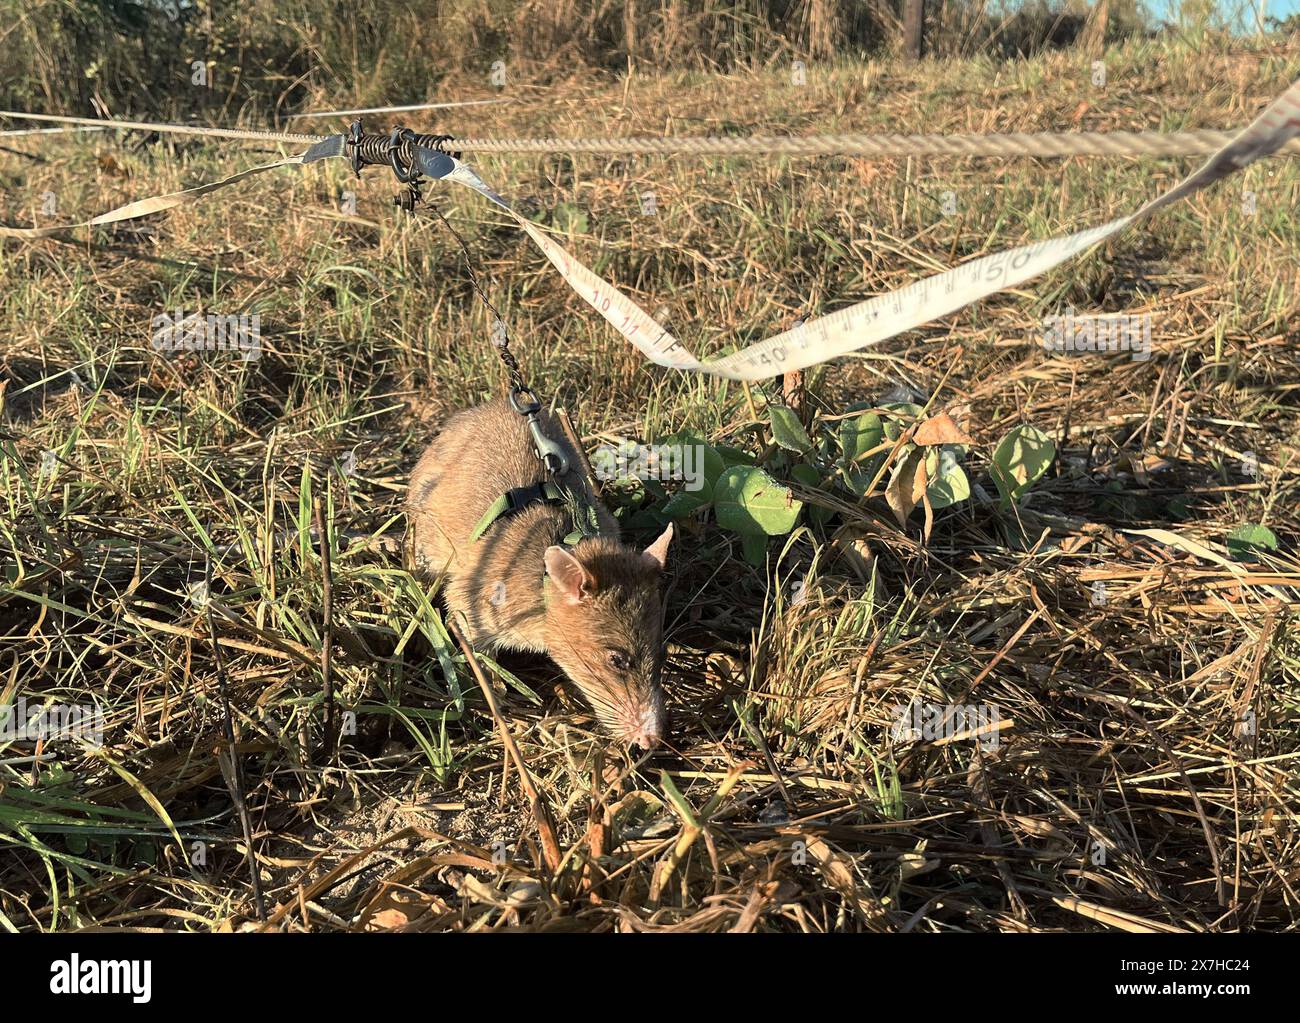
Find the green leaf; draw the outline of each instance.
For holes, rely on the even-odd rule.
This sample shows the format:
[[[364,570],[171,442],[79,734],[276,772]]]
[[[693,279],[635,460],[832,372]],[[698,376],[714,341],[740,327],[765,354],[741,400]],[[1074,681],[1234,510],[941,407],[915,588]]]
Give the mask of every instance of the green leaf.
[[[688,430],[681,430],[659,438],[656,442],[656,446],[676,448],[682,457],[677,459],[675,467],[683,472],[688,469],[693,473],[700,473],[704,485],[702,491],[707,501],[712,501],[712,492],[717,480],[728,464],[721,453],[695,432]],[[692,449],[689,455],[684,454],[687,448]]]
[[[715,449],[723,461],[725,467],[736,465],[756,465],[756,459],[752,454],[740,448],[719,444]]]
[[[418,586],[414,589],[419,593],[425,614],[421,618],[421,630],[434,651],[439,662],[450,694],[457,710],[463,712],[465,705],[456,663],[456,656],[458,649],[443,621],[441,610],[436,608],[425,598],[422,590]]]
[[[935,510],[942,509],[969,499],[971,491],[967,476],[957,461],[957,457],[951,446],[946,445],[939,449],[931,451],[927,457],[927,471],[929,478],[926,494],[931,506]]]
[[[552,224],[557,230],[569,233],[586,233],[589,228],[588,214],[581,207],[568,203],[559,203],[555,208],[552,214]]]
[[[746,561],[753,566],[762,568],[764,564],[767,544],[767,537],[760,534],[742,535],[742,553]]]
[[[298,525],[300,556],[305,563],[308,559],[311,548],[310,530],[313,516],[312,491],[312,481],[309,461],[304,460],[303,465],[299,491],[299,512]]]
[[[841,420],[839,428],[839,436],[845,462],[850,463],[879,445],[883,439],[883,425],[880,416],[872,411],[857,417]]]
[[[692,492],[683,490],[675,494],[663,505],[661,510],[663,515],[672,520],[678,520],[708,506],[711,502],[711,496],[705,491]]]
[[[703,448],[703,474],[710,496],[727,465],[722,455],[712,446],[705,444]]]
[[[1278,542],[1276,535],[1265,526],[1253,524],[1244,524],[1236,528],[1227,536],[1226,545],[1230,555],[1235,561],[1249,562],[1260,561],[1259,554],[1264,551],[1277,552]]]
[[[185,854],[185,846],[170,816],[157,797],[140,779],[120,765],[102,748],[96,748],[93,752],[134,791],[139,798],[153,811],[167,828],[175,842],[183,858]]]
[[[865,454],[880,445],[884,438],[884,427],[880,416],[873,411],[854,418],[841,420],[839,430],[839,439],[843,455],[841,463],[848,486],[857,494],[864,496],[888,452],[883,451],[864,459]]]
[[[884,437],[891,441],[896,441],[903,432],[915,425],[922,415],[923,411],[922,406],[912,403],[899,403],[882,404],[881,408],[898,413],[898,417],[886,417],[883,423]]]
[[[779,446],[787,450],[802,454],[806,454],[812,449],[813,445],[798,416],[793,410],[785,406],[771,405],[768,409],[774,440]]]
[[[1029,490],[1036,481],[1042,477],[1054,460],[1056,453],[1054,442],[1044,433],[1028,423],[1010,430],[999,443],[992,456],[991,475],[1002,496],[1004,506],[1016,500]]]
[[[814,466],[804,463],[800,463],[791,467],[790,474],[794,480],[812,489],[819,489],[822,482],[822,475]]]
[[[760,467],[734,466],[724,471],[715,489],[714,504],[719,526],[746,535],[783,535],[795,525],[803,504],[794,498],[790,490],[779,483]]]
[[[821,472],[814,466],[804,463],[800,463],[793,466],[790,471],[791,478],[811,489],[821,490],[824,484]],[[834,513],[832,509],[816,504],[808,504],[809,520],[818,525],[824,525]]]
[[[660,777],[660,783],[668,802],[672,805],[687,825],[698,828],[699,824],[693,809],[675,785],[669,773],[661,770]]]
[[[629,530],[662,530],[671,521],[662,509],[650,508],[640,508],[628,517],[623,526]]]

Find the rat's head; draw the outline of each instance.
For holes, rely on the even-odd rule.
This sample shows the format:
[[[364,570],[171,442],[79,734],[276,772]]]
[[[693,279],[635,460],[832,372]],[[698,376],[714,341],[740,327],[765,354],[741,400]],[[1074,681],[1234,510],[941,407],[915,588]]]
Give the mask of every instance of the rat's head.
[[[671,524],[649,548],[642,552],[609,538],[587,538],[571,549],[554,545],[545,550],[547,651],[592,705],[602,726],[621,741],[648,749],[663,739],[668,724],[660,676],[663,660],[661,579],[673,530]]]

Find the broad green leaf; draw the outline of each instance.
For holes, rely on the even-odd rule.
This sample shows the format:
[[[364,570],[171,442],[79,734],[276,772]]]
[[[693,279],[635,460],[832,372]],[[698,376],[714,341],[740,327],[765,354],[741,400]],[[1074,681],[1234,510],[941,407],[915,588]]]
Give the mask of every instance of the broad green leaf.
[[[742,554],[747,562],[756,567],[764,566],[767,543],[767,536],[760,534],[748,534],[742,536]]]
[[[885,438],[891,441],[896,441],[903,432],[912,427],[921,416],[923,412],[922,406],[912,403],[892,403],[880,406],[886,410],[898,413],[898,417],[888,416],[884,418],[883,425]]]
[[[1230,555],[1235,561],[1251,562],[1260,560],[1259,554],[1264,551],[1277,552],[1278,542],[1276,535],[1269,528],[1256,524],[1245,524],[1234,529],[1227,537],[1226,545]]]
[[[785,406],[771,405],[768,409],[774,440],[779,446],[787,450],[802,454],[809,452],[813,445],[798,416],[793,410]]]
[[[710,445],[705,444],[702,449],[703,453],[703,473],[710,496],[717,482],[726,467],[726,463],[720,453]]]
[[[783,535],[793,528],[803,504],[792,496],[792,492],[759,467],[734,466],[724,471],[715,487],[714,504],[718,522],[721,527],[746,535]]]
[[[577,233],[587,233],[589,226],[588,215],[581,207],[568,203],[559,203],[555,208],[552,214],[552,223],[557,230],[572,234]]]
[[[711,501],[713,488],[727,464],[720,452],[693,431],[683,430],[662,437],[656,443],[656,447],[668,447],[677,449],[673,464],[683,474],[699,475],[704,484],[702,491],[707,501]]]
[[[711,504],[711,496],[705,491],[687,491],[683,490],[673,495],[662,507],[661,512],[670,519],[675,520],[683,518]]]
[[[936,510],[942,509],[969,499],[971,493],[968,479],[961,466],[954,466],[949,472],[931,481],[927,488],[927,494],[932,508]]]
[[[630,515],[623,524],[627,530],[662,530],[671,520],[661,509],[651,508],[640,508]]]
[[[858,417],[840,420],[839,437],[845,463],[850,464],[863,455],[881,444],[884,436],[883,424],[879,415],[871,411]]]
[[[793,466],[790,471],[791,477],[798,482],[812,489],[819,489],[823,480],[821,474],[814,466],[804,463],[800,463]]]
[[[742,449],[727,445],[719,444],[714,448],[723,461],[725,467],[736,465],[756,465],[756,459],[752,454]]]
[[[1026,493],[1035,482],[1042,477],[1054,460],[1056,453],[1054,442],[1044,433],[1028,423],[1010,430],[999,443],[992,456],[991,474],[1002,496],[1004,505],[1011,503]]]
[[[848,487],[863,497],[887,453],[883,451],[869,457],[862,457],[868,452],[879,446],[884,440],[884,427],[880,416],[873,411],[854,418],[841,420],[839,430],[839,438],[842,451],[842,465]]]
[[[821,472],[813,466],[805,463],[799,463],[791,468],[790,474],[793,479],[811,489],[821,490],[824,483]],[[832,509],[816,504],[808,504],[809,521],[822,526],[835,513]]]
[[[969,499],[971,491],[967,476],[956,460],[956,454],[950,447],[946,446],[938,450],[931,450],[927,459],[927,468],[930,480],[926,492],[930,505],[935,511]]]

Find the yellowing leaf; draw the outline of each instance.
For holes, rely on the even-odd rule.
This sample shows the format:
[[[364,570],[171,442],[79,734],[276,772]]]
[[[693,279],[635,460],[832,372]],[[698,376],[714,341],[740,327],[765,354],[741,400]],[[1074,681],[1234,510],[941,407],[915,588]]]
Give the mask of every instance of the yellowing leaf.
[[[898,522],[900,527],[904,527],[911,512],[924,496],[927,485],[927,475],[925,465],[925,451],[918,448],[907,453],[895,470],[886,488],[886,499]]]

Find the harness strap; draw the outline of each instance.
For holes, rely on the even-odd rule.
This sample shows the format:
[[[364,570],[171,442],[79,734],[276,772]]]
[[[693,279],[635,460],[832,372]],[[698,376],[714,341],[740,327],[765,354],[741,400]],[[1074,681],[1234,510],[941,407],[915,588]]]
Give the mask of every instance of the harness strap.
[[[477,541],[497,519],[516,513],[534,504],[549,504],[564,505],[569,502],[560,487],[550,480],[528,486],[514,488],[501,495],[487,510],[477,523],[471,535],[471,541]]]

